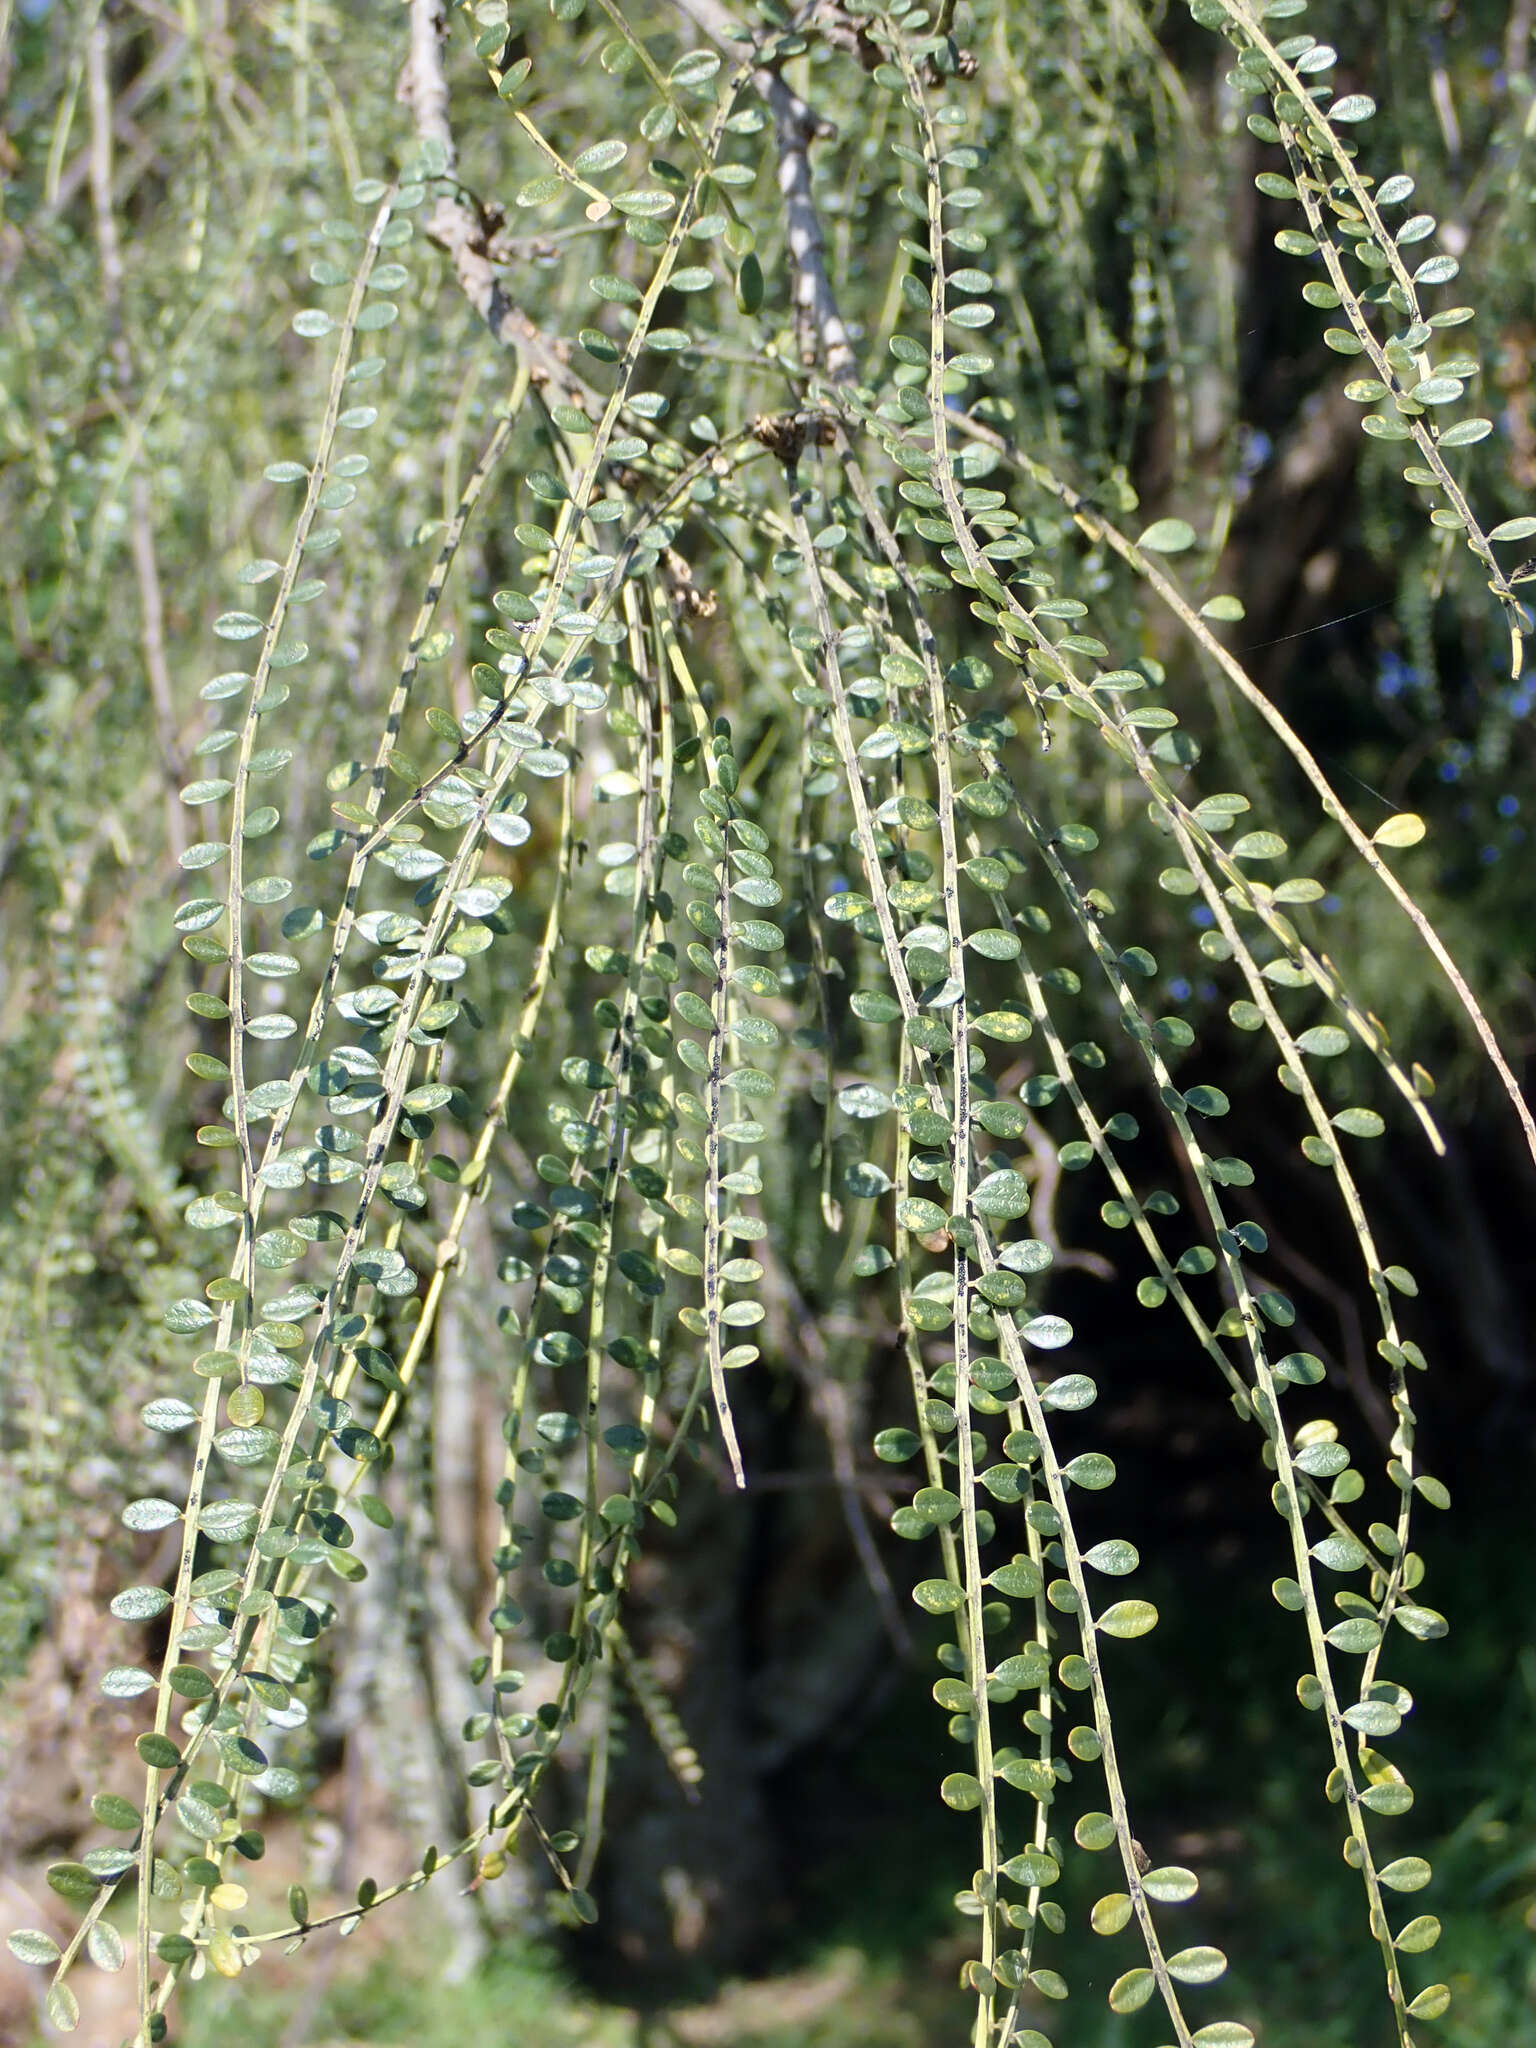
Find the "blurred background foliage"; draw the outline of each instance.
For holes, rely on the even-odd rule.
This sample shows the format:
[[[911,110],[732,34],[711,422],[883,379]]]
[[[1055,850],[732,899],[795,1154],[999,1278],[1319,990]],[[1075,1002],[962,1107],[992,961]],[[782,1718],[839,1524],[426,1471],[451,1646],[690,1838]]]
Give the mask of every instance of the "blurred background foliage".
[[[190,826],[175,793],[198,770],[209,623],[229,603],[232,571],[274,546],[274,491],[263,469],[303,452],[329,365],[290,330],[325,224],[362,177],[388,176],[414,144],[397,87],[406,55],[406,10],[324,0],[0,4],[0,1668],[5,1679],[6,1817],[0,1827],[8,1917],[88,1826],[85,1798],[129,1720],[95,1695],[132,1631],[100,1618],[103,1590],[168,1568],[119,1526],[122,1499],[176,1486],[175,1460],[133,1420],[176,1360],[159,1317],[200,1282],[188,1197],[205,1184],[193,1129],[217,1109],[218,1087],[189,1087],[189,966],[169,926]],[[781,1282],[764,1338],[765,1363],[737,1396],[752,1485],[738,1500],[712,1459],[689,1477],[677,1530],[635,1572],[637,1673],[608,1703],[618,1720],[596,1929],[575,1934],[551,1916],[538,1871],[433,1903],[440,1943],[420,1921],[369,1922],[355,1952],[314,1954],[188,1998],[185,2037],[918,2047],[956,2039],[954,1898],[975,1848],[937,1796],[925,1621],[905,1600],[912,1549],[887,1536],[889,1478],[867,1449],[872,1430],[905,1417],[904,1369],[886,1303],[841,1295],[818,1171],[768,1189]],[[1000,320],[991,388],[1018,443],[1120,515],[1187,517],[1210,589],[1236,592],[1247,615],[1230,640],[1369,828],[1401,809],[1430,828],[1398,863],[1494,1019],[1517,1070],[1534,1048],[1536,669],[1513,681],[1499,613],[1474,562],[1426,522],[1390,445],[1362,438],[1342,371],[1276,248],[1289,211],[1254,189],[1268,161],[1227,81],[1231,53],[1159,0],[961,0],[967,102],[987,151],[984,186]],[[1041,501],[1030,529],[1167,692],[1306,871],[1323,877],[1322,938],[1395,1041],[1435,1073],[1449,1158],[1437,1163],[1400,1117],[1360,1170],[1391,1253],[1422,1276],[1415,1326],[1433,1365],[1419,1420],[1456,1510],[1424,1538],[1437,1604],[1453,1617],[1446,1648],[1412,1649],[1402,1673],[1419,1700],[1399,1758],[1418,1788],[1418,1841],[1437,1864],[1438,1960],[1457,2001],[1434,2036],[1459,2048],[1536,2044],[1536,1631],[1531,1628],[1530,1163],[1521,1136],[1431,964],[1255,723],[1211,687],[1113,558]],[[1156,1860],[1198,1862],[1206,1874],[1196,1938],[1221,1941],[1264,2048],[1351,2048],[1386,2039],[1377,1962],[1356,1935],[1319,1763],[1292,1742],[1295,1651],[1268,1600],[1277,1526],[1209,1367],[1134,1298],[1137,1269],[1099,1222],[1093,1175],[1061,1175],[1048,1138],[1034,1190],[1064,1249],[1050,1307],[1069,1316],[1121,1465],[1120,1509],[1164,1626],[1139,1647],[1121,1735]],[[272,1858],[320,1898],[454,1827],[464,1800],[452,1666],[487,1597],[483,1559],[499,1452],[498,1260],[528,1252],[509,1203],[526,1197],[559,1080],[557,1031],[540,1037],[491,1199],[476,1213],[486,1283],[453,1298],[425,1410],[412,1415],[398,1465],[430,1475],[424,1506],[401,1518],[315,1700],[302,1812],[272,1823]],[[1530,0],[1316,0],[1307,24],[1340,50],[1340,87],[1380,101],[1370,160],[1407,169],[1477,309],[1485,407],[1496,430],[1472,452],[1472,493],[1490,524],[1529,507],[1536,482],[1536,199]],[[369,758],[443,522],[450,514],[517,369],[423,236],[411,252],[334,597],[307,620],[309,678],[287,709],[293,851],[323,827],[327,770]],[[816,35],[791,74],[829,126],[813,152],[829,269],[862,360],[879,361],[903,310],[890,107],[835,35]],[[1166,967],[1155,996],[1195,1025],[1206,1065],[1238,1105],[1270,1085],[1263,1042],[1235,1029],[1194,942],[1206,914],[1158,891],[1133,797],[1070,728],[1050,765],[1058,813],[1092,820],[1096,879]],[[575,211],[516,202],[540,168],[452,23],[447,46],[462,176],[506,288],[547,336],[571,337],[587,319],[596,230]],[[1297,1160],[1287,1125],[1252,1117],[1245,1131],[1275,1281],[1330,1370],[1324,1399],[1354,1435],[1384,1441],[1390,1425],[1335,1229]],[[800,774],[787,731],[783,646],[761,626],[752,565],[691,529],[673,595],[697,663],[735,719],[743,761],[761,749],[760,815],[793,817]],[[507,62],[529,54],[541,130],[567,154],[635,128],[644,81],[603,57],[613,26],[595,6],[513,7]],[[539,509],[520,480],[552,444],[532,410],[491,479],[437,623],[429,693],[462,714],[492,591],[517,571],[516,522]],[[794,341],[782,248],[762,231],[768,297],[753,340],[727,315],[695,320],[702,340],[649,370],[727,434],[791,390]],[[572,915],[557,984],[575,1016],[601,994],[581,950],[609,936],[594,884]],[[518,867],[527,910],[507,952],[525,983],[552,873],[553,844],[536,835]],[[1063,1972],[1100,1994],[1111,1974],[1084,1926],[1091,1891],[1069,1872]],[[1157,2038],[1151,2014],[1117,2019],[1099,1997],[1072,2008],[1070,2048]],[[687,13],[628,7],[626,17],[666,60],[700,39]],[[29,2041],[38,2022],[19,1975],[4,1978],[3,2038]],[[804,1157],[821,1139],[809,1059],[791,1114]],[[1103,1078],[1100,1111],[1141,1103],[1131,1067]],[[773,222],[772,168],[758,178],[754,217]],[[92,2032],[119,2030],[106,1989]]]

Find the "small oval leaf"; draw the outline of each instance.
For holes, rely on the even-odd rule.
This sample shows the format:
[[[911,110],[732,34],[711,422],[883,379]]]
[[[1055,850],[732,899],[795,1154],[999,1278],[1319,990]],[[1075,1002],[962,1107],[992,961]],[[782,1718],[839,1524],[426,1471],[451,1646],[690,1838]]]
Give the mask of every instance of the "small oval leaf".
[[[1426,827],[1423,818],[1413,813],[1400,813],[1386,820],[1372,835],[1372,844],[1379,847],[1404,848],[1417,844],[1425,837]]]

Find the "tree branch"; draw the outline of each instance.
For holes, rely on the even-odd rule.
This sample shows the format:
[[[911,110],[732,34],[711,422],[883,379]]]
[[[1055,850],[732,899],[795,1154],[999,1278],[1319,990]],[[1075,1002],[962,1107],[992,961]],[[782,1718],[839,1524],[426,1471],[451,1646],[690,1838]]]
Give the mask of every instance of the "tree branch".
[[[813,193],[809,144],[834,132],[771,66],[761,65],[754,70],[754,81],[768,106],[773,122],[778,158],[778,188],[783,199],[796,334],[802,360],[808,366],[820,360],[831,383],[850,383],[857,373],[857,357],[826,268],[825,242]],[[719,48],[740,60],[751,40],[717,0],[676,0],[677,7]]]
[[[461,289],[499,343],[522,350],[538,374],[574,391],[584,389],[557,347],[505,292],[489,249],[493,227],[460,191],[449,191],[440,196],[428,222],[428,234],[450,257]],[[456,162],[442,49],[445,20],[444,0],[410,0],[410,51],[396,97],[412,109],[418,142],[435,143],[445,152],[447,174],[451,178]]]

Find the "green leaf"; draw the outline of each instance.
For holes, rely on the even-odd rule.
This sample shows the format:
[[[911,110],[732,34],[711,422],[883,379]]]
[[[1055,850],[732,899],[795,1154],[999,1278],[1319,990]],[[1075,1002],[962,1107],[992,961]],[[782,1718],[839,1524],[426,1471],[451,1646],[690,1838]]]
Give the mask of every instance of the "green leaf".
[[[612,203],[617,210],[632,218],[655,219],[675,211],[676,201],[672,194],[656,188],[638,188],[613,195]]]
[[[1213,1086],[1201,1084],[1186,1091],[1184,1099],[1188,1107],[1207,1117],[1219,1117],[1227,1114],[1230,1109],[1230,1100],[1222,1090]]]
[[[891,1428],[882,1431],[874,1438],[875,1455],[885,1462],[900,1463],[908,1461],[921,1450],[921,1438],[911,1430],[900,1428]]]
[[[582,150],[572,161],[572,167],[581,177],[592,177],[623,162],[628,152],[626,144],[617,138],[596,143]]]
[[[73,1990],[66,1982],[55,1982],[49,1986],[45,1999],[45,2010],[51,2023],[62,2032],[73,2032],[79,2024],[80,2010],[77,1997]]]
[[[144,1498],[131,1501],[123,1511],[121,1519],[125,1527],[138,1532],[156,1532],[181,1519],[181,1509],[173,1503],[162,1499]]]
[[[1096,1544],[1084,1554],[1084,1562],[1102,1574],[1117,1577],[1127,1575],[1137,1569],[1141,1559],[1135,1545],[1123,1539],[1110,1539]]]
[[[1097,1384],[1086,1374],[1075,1373],[1062,1375],[1040,1388],[1039,1395],[1042,1407],[1050,1411],[1079,1412],[1092,1406],[1097,1397]]]
[[[1440,1920],[1432,1915],[1420,1915],[1409,1921],[1394,1938],[1393,1946],[1402,1953],[1423,1953],[1434,1947],[1439,1941],[1442,1929]]]
[[[1372,845],[1391,848],[1406,848],[1418,843],[1425,837],[1426,827],[1423,819],[1415,813],[1400,813],[1386,820],[1372,835]]]
[[[1444,1637],[1449,1631],[1449,1624],[1444,1615],[1433,1609],[1409,1604],[1396,1606],[1393,1611],[1393,1619],[1411,1635],[1420,1640],[1434,1640]]]
[[[921,1582],[913,1588],[912,1599],[929,1614],[951,1614],[965,1604],[965,1594],[962,1588],[946,1580],[930,1579]]]
[[[106,1973],[115,1973],[121,1970],[126,1959],[124,1943],[115,1926],[105,1918],[93,1923],[87,1934],[87,1952],[94,1965]]]
[[[781,950],[785,944],[784,934],[778,926],[765,920],[750,919],[731,922],[728,935],[734,942],[759,951],[771,952]]]
[[[140,1419],[149,1428],[161,1433],[174,1433],[191,1426],[197,1421],[197,1410],[179,1397],[168,1396],[149,1402],[141,1412]]]
[[[1451,2001],[1451,1991],[1443,1982],[1431,1986],[1422,1991],[1409,2003],[1407,2010],[1410,2016],[1430,2020],[1438,2019],[1448,2008]]]
[[[871,899],[855,891],[845,890],[829,896],[823,903],[823,915],[835,922],[852,922],[872,909],[873,905]]]
[[[1033,1028],[1032,1020],[1027,1014],[1011,1010],[986,1011],[972,1019],[972,1030],[982,1036],[1004,1043],[1021,1043],[1031,1036]]]
[[[912,1505],[919,1514],[936,1525],[951,1523],[959,1515],[961,1506],[959,1497],[946,1488],[929,1486],[919,1489],[913,1499]],[[928,1595],[919,1602],[931,1611],[952,1611],[948,1605],[931,1606],[933,1587],[949,1582],[928,1581],[924,1583]],[[947,1590],[952,1593],[960,1590],[951,1586]]]
[[[1060,1875],[1060,1868],[1054,1857],[1039,1848],[1031,1848],[1001,1864],[1001,1874],[1014,1883],[1022,1886],[1046,1888],[1055,1883]]]
[[[92,1813],[101,1825],[122,1832],[135,1832],[140,1825],[142,1816],[139,1807],[120,1795],[101,1793],[93,1796],[91,1803]]]
[[[51,1890],[74,1903],[84,1904],[95,1900],[99,1887],[95,1874],[85,1864],[70,1862],[58,1862],[47,1866],[44,1879]]]
[[[990,1135],[1005,1139],[1023,1138],[1028,1126],[1027,1116],[1020,1105],[1005,1101],[977,1103],[973,1111],[974,1121]]]
[[[44,1931],[30,1929],[18,1929],[7,1935],[7,1945],[13,1955],[25,1965],[50,1966],[58,1961],[62,1953],[57,1942]]]
[[[1137,546],[1145,551],[1166,554],[1185,552],[1197,544],[1197,536],[1193,527],[1184,519],[1171,517],[1156,520],[1137,537]]]
[[[1109,1814],[1097,1811],[1089,1811],[1080,1816],[1074,1828],[1074,1839],[1078,1845],[1088,1851],[1097,1852],[1108,1848],[1116,1838],[1115,1823]]]
[[[1167,1957],[1167,1967],[1170,1975],[1180,1982],[1202,1984],[1216,1981],[1227,1969],[1227,1958],[1221,1950],[1208,1946],[1197,1946],[1180,1950]]]
[[[1030,1202],[1029,1184],[1023,1175],[1011,1169],[1001,1169],[985,1175],[973,1190],[972,1200],[974,1207],[985,1216],[1002,1220],[1014,1219],[1027,1213]]]
[[[1050,1673],[1049,1659],[1042,1645],[1030,1642],[1026,1647],[1026,1652],[1003,1660],[992,1675],[998,1683],[1017,1690],[1038,1688],[1048,1682]]]
[[[1349,1107],[1335,1114],[1331,1120],[1332,1124],[1350,1135],[1362,1138],[1372,1138],[1381,1136],[1385,1128],[1384,1120],[1377,1112],[1363,1107]]]
[[[1296,1352],[1283,1357],[1275,1363],[1273,1370],[1276,1378],[1293,1384],[1312,1385],[1320,1383],[1326,1376],[1324,1363],[1311,1354]]]
[[[1365,1654],[1376,1648],[1381,1640],[1380,1626],[1375,1620],[1357,1615],[1337,1624],[1326,1631],[1325,1640],[1334,1648],[1345,1654]]]
[[[1401,1725],[1402,1715],[1398,1708],[1385,1700],[1362,1700],[1343,1710],[1342,1718],[1349,1726],[1366,1735],[1381,1738],[1394,1734]]]
[[[109,1699],[124,1700],[133,1699],[154,1688],[156,1682],[151,1672],[132,1666],[115,1666],[103,1673],[99,1683],[101,1692]]]
[[[1042,1579],[1040,1569],[1032,1560],[1021,1558],[1005,1566],[1000,1567],[989,1575],[987,1583],[1014,1599],[1032,1599],[1041,1589]]]
[[[1156,1988],[1156,1980],[1152,1971],[1144,1966],[1126,1972],[1114,1981],[1108,1993],[1108,2002],[1112,2010],[1120,2014],[1127,2014],[1138,2010],[1149,2002]]]
[[[1065,1477],[1077,1486],[1090,1491],[1105,1490],[1114,1483],[1116,1472],[1114,1461],[1106,1453],[1084,1452],[1073,1458],[1062,1468]]]
[[[1027,1298],[1027,1289],[1024,1280],[1013,1272],[1004,1268],[978,1278],[975,1284],[976,1292],[986,1301],[995,1306],[1012,1309],[1022,1306]]]
[[[1132,1915],[1132,1902],[1128,1894],[1116,1892],[1106,1895],[1097,1900],[1090,1911],[1090,1924],[1094,1932],[1104,1936],[1111,1936],[1121,1931],[1128,1923]]]
[[[1154,1604],[1144,1600],[1126,1600],[1114,1604],[1098,1617],[1096,1625],[1100,1632],[1119,1639],[1131,1639],[1147,1634],[1157,1625],[1158,1613]]]
[[[761,263],[756,254],[749,251],[742,259],[735,281],[735,296],[738,310],[749,317],[759,313],[763,304],[765,284]]]
[[[940,1786],[940,1795],[945,1804],[958,1811],[972,1811],[979,1807],[982,1801],[982,1788],[978,1779],[973,1775],[965,1773],[954,1773],[945,1777]]]

